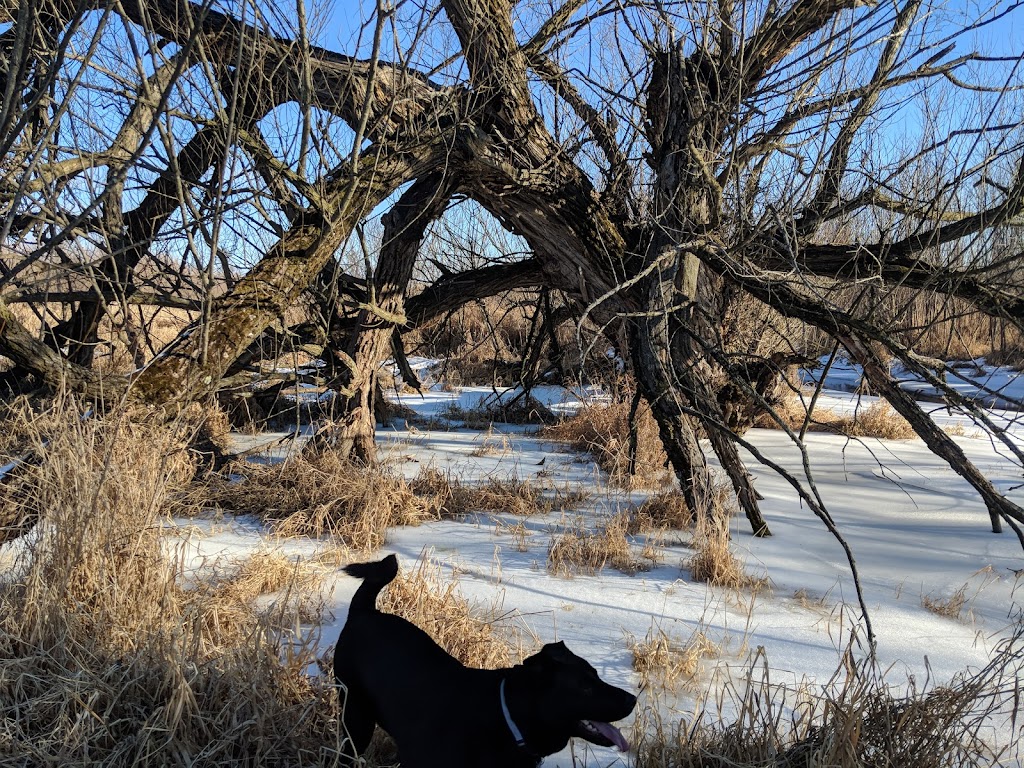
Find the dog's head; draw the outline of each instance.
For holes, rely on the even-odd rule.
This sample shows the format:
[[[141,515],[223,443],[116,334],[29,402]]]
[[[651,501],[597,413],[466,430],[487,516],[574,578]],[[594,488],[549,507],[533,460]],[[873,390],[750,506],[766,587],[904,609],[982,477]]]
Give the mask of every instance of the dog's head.
[[[571,652],[562,642],[545,645],[540,652],[526,659],[522,665],[529,678],[531,706],[523,728],[532,749],[539,754],[548,755],[563,749],[570,737],[578,737],[602,746],[614,746],[625,752],[629,747],[627,740],[611,722],[627,717],[635,706],[636,698],[633,694],[604,682],[588,662]]]

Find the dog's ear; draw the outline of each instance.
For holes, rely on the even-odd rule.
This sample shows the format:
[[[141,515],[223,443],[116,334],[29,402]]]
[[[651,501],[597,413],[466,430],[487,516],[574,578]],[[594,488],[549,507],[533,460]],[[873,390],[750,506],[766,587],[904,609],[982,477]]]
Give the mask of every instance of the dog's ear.
[[[549,666],[553,664],[563,664],[569,661],[575,655],[565,646],[564,642],[560,642],[545,644],[539,652],[529,657],[524,660],[524,665],[528,666],[541,668]]]
[[[567,647],[564,642],[560,642],[547,644],[543,647],[542,652],[552,659],[558,661],[566,661],[574,655]]]

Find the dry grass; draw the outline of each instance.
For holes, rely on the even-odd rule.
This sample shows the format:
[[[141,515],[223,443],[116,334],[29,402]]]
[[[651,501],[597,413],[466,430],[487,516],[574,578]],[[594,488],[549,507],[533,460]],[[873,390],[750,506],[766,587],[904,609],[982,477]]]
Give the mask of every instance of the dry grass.
[[[1015,636],[1002,645],[988,667],[972,675],[964,673],[947,686],[918,686],[914,678],[895,685],[869,660],[854,662],[850,653],[833,679],[821,690],[777,684],[770,679],[769,666],[759,651],[744,678],[728,685],[713,703],[707,697],[692,716],[673,722],[665,721],[657,707],[647,707],[638,718],[637,768],[702,768],[706,766],[729,766],[733,768],[861,768],[884,766],[907,768],[973,768],[977,766],[1020,765],[1020,744],[994,741],[990,724],[1019,716],[1019,679],[1024,670],[1024,629],[1019,627]]]
[[[579,507],[588,497],[586,493],[577,489],[558,489],[542,490],[528,481],[513,476],[505,479],[492,478],[478,485],[467,485],[431,466],[421,471],[409,485],[415,493],[430,499],[443,516],[457,517],[483,511],[528,517],[533,515],[567,511]]]
[[[447,581],[442,577],[440,567],[423,558],[412,572],[400,572],[384,591],[377,605],[381,610],[401,616],[422,629],[450,654],[469,667],[492,669],[510,666],[523,660],[524,654],[521,636],[508,621],[499,601],[485,607],[471,605],[459,592],[457,574]]]
[[[834,433],[855,437],[867,437],[902,440],[913,439],[917,436],[911,425],[884,400],[880,399],[865,407],[859,408],[851,415],[839,414],[831,410],[815,408],[808,426],[809,431]],[[794,394],[778,403],[774,409],[775,414],[793,431],[799,431],[803,426],[807,413],[804,403],[799,396]],[[755,425],[765,428],[779,428],[777,421],[768,414],[761,414]]]
[[[865,408],[859,409],[851,416],[837,419],[831,426],[837,431],[852,437],[870,437],[886,439],[913,439],[917,436],[911,425],[884,400],[878,400]]]
[[[627,535],[630,520],[627,515],[620,514],[611,518],[604,527],[596,531],[588,529],[582,520],[577,520],[552,541],[548,549],[547,568],[551,574],[570,578],[576,574],[595,575],[608,566],[627,574],[634,574],[649,568],[649,564],[635,556]]]
[[[696,520],[682,493],[677,490],[667,490],[650,496],[636,508],[630,518],[629,533],[633,535],[638,533],[659,532],[667,530],[688,530]]]
[[[435,498],[418,496],[404,480],[380,467],[360,467],[339,458],[336,453],[329,451],[315,457],[296,456],[275,465],[244,464],[236,467],[236,471],[244,476],[244,480],[232,481],[214,478],[200,490],[202,504],[254,515],[270,523],[279,534],[289,536],[336,536],[348,546],[361,551],[373,550],[385,543],[387,528],[399,525],[414,525],[426,519],[435,519],[441,514]]]
[[[91,415],[91,409],[67,397],[57,397],[38,413],[25,406],[9,414],[4,424],[17,436],[18,453],[25,461],[0,482],[0,543],[9,538],[15,538],[72,501],[69,496],[82,497],[73,501],[78,505],[87,503],[116,514],[135,506],[145,510],[178,508],[176,501],[195,473],[195,455],[188,449],[194,433],[192,427],[179,423],[165,427],[152,427],[132,421],[132,412],[120,410],[100,420]],[[151,484],[159,477],[161,493],[155,497],[135,479],[140,474],[148,475]],[[117,526],[118,520],[100,515],[108,524]]]
[[[661,628],[653,625],[643,640],[631,639],[629,643],[633,668],[639,675],[643,689],[653,684],[667,690],[676,690],[683,687],[692,688],[702,660],[718,655],[720,650],[701,629],[696,630],[685,643],[679,643]]]
[[[963,620],[963,613],[968,601],[966,593],[968,585],[964,584],[951,595],[944,597],[929,595],[922,596],[922,605],[931,613],[958,621]]]
[[[15,565],[0,578],[0,740],[3,765],[213,765],[282,766],[317,763],[335,744],[335,691],[304,673],[315,658],[308,642],[274,628],[297,623],[292,601],[279,602],[274,622],[252,600],[257,593],[288,583],[288,577],[260,575],[267,561],[239,565],[208,583],[201,572],[185,572],[185,557],[174,557],[166,543],[163,521],[183,480],[191,475],[190,458],[172,429],[134,424],[121,413],[83,420],[71,403],[50,417],[64,416],[64,428],[49,433],[37,466],[31,467],[40,518]],[[288,586],[294,596],[303,591],[301,580]]]
[[[692,578],[716,586],[734,590],[745,589],[756,590],[766,586],[766,581],[749,575],[744,570],[743,566],[730,549],[730,519],[729,508],[725,505],[726,492],[721,488],[710,512],[697,517],[691,547],[695,551],[688,563]]]
[[[654,417],[646,403],[640,403],[634,422],[630,421],[630,402],[619,402],[604,406],[590,406],[583,409],[575,416],[556,425],[544,428],[539,434],[545,439],[569,442],[577,450],[590,453],[601,468],[609,474],[613,483],[625,488],[638,489],[660,488],[671,479],[671,472],[666,469],[667,460]],[[630,475],[630,444],[635,431],[636,455],[634,472]]]

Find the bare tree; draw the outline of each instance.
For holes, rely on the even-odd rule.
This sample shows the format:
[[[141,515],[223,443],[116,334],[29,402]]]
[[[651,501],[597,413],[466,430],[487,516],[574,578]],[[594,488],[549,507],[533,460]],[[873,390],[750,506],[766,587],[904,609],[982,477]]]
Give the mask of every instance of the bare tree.
[[[785,365],[808,350],[782,346],[758,360],[727,334],[736,306],[752,304],[808,327],[863,366],[866,379],[985,500],[994,531],[1007,521],[1021,535],[1024,511],[1002,495],[896,383],[886,362],[893,357],[931,382],[952,407],[966,409],[1020,462],[1024,456],[1003,428],[944,382],[941,363],[917,354],[896,322],[876,311],[899,291],[950,297],[1019,330],[1024,314],[1019,248],[994,248],[1023,224],[1021,57],[974,54],[974,36],[1020,15],[1014,3],[998,3],[970,18],[920,0],[891,4],[831,0],[518,4],[505,0],[440,0],[438,6],[369,4],[348,56],[316,46],[301,1],[293,15],[242,1],[228,13],[184,0],[126,3],[23,0],[4,5],[1,147],[4,166],[1,352],[52,385],[64,380],[99,397],[128,396],[166,407],[212,394],[249,359],[309,285],[321,286],[332,383],[348,410],[338,426],[317,444],[372,459],[374,374],[399,333],[422,318],[486,293],[539,285],[565,296],[575,318],[616,340],[656,418],[669,458],[692,508],[704,510],[713,482],[698,435],[706,434],[756,535],[769,533],[737,446],[750,412],[770,407],[768,392]],[[131,378],[99,380],[89,367],[101,316],[143,293],[162,293],[164,303],[193,302],[194,323]],[[409,282],[430,225],[461,197],[471,199],[525,243],[530,255],[463,272],[448,270],[415,296]],[[65,291],[66,316],[39,318],[42,334],[30,333],[8,304],[39,293],[28,278],[40,263],[88,278]],[[359,271],[338,262],[343,245],[386,208],[381,246]],[[140,264],[177,264],[178,283],[153,283]],[[97,106],[105,99],[119,105],[116,119]]]

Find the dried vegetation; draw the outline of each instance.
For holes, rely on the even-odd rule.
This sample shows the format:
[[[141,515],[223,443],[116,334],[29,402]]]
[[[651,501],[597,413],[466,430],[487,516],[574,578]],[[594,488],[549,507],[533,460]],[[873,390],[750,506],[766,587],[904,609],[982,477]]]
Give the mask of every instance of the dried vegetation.
[[[946,686],[918,685],[913,678],[899,685],[887,679],[870,659],[855,661],[849,652],[834,678],[821,689],[780,684],[772,680],[764,656],[758,652],[746,675],[697,709],[692,716],[665,721],[656,707],[646,707],[638,721],[637,768],[702,768],[706,766],[793,768],[874,768],[878,766],[899,766],[903,768],[969,768],[1020,764],[1020,747],[1004,736],[993,738],[993,722],[1015,723],[1020,710],[1019,678],[1024,670],[1024,628],[1018,627],[1016,634],[1002,644],[987,667],[974,674],[963,674]]]
[[[767,585],[766,580],[746,574],[742,564],[733,553],[730,547],[730,518],[733,507],[729,503],[729,496],[725,487],[720,487],[707,514],[697,516],[693,537],[690,545],[694,552],[688,563],[692,578],[716,586],[734,590],[746,589],[757,590]]]
[[[295,456],[276,464],[245,464],[235,467],[243,479],[227,480],[216,477],[197,490],[204,504],[240,513],[252,514],[269,523],[281,535],[334,536],[353,549],[367,552],[384,544],[388,526],[413,525],[425,520],[438,518],[442,514],[435,498],[418,494],[400,477],[379,466],[362,467],[339,458],[335,452],[328,451],[314,457]]]
[[[667,690],[675,690],[681,688],[691,689],[697,684],[696,677],[703,660],[718,655],[720,650],[701,629],[694,631],[686,642],[679,642],[661,628],[653,625],[643,640],[631,639],[629,644],[632,657],[632,666],[640,678],[642,687],[646,689],[653,684]]]
[[[797,432],[803,429],[806,421],[808,431],[838,434],[861,438],[865,437],[900,440],[915,439],[917,435],[912,426],[884,400],[879,399],[863,407],[859,407],[851,414],[842,414],[827,409],[815,408],[808,421],[806,403],[807,397],[794,394],[779,402],[774,408],[774,415],[766,413],[758,417],[756,426],[776,429],[780,427],[778,419],[792,431]]]
[[[624,573],[631,574],[650,569],[651,559],[645,560],[636,556],[627,535],[630,518],[622,513],[613,517],[601,528],[595,531],[587,527],[583,520],[575,520],[553,539],[548,549],[547,568],[551,574],[566,577],[577,575],[594,575],[609,566]]]
[[[479,484],[468,484],[433,467],[423,469],[409,485],[416,494],[430,498],[442,516],[456,517],[478,512],[487,512],[509,514],[525,517],[556,512],[565,512],[579,507],[588,497],[586,493],[578,489],[540,488],[531,482],[512,476],[505,478],[491,478]]]
[[[277,766],[311,764],[330,754],[336,742],[334,689],[304,672],[316,660],[310,640],[279,628],[299,626],[307,579],[293,569],[268,569],[269,560],[236,564],[207,583],[190,565],[183,550],[173,551],[162,525],[184,480],[192,475],[192,458],[173,429],[138,425],[119,413],[83,419],[80,410],[68,403],[49,412],[37,430],[29,423],[23,430],[36,441],[38,461],[19,473],[31,478],[39,516],[32,534],[16,543],[20,552],[0,580],[0,741],[4,765],[234,765]],[[259,606],[254,597],[283,587],[286,597]]]
[[[617,486],[633,489],[659,489],[671,478],[671,472],[666,468],[667,458],[661,443],[656,422],[648,406],[642,402],[631,420],[631,402],[625,401],[585,407],[575,416],[555,425],[544,428],[539,434],[547,439],[567,442],[579,451],[590,453]]]

